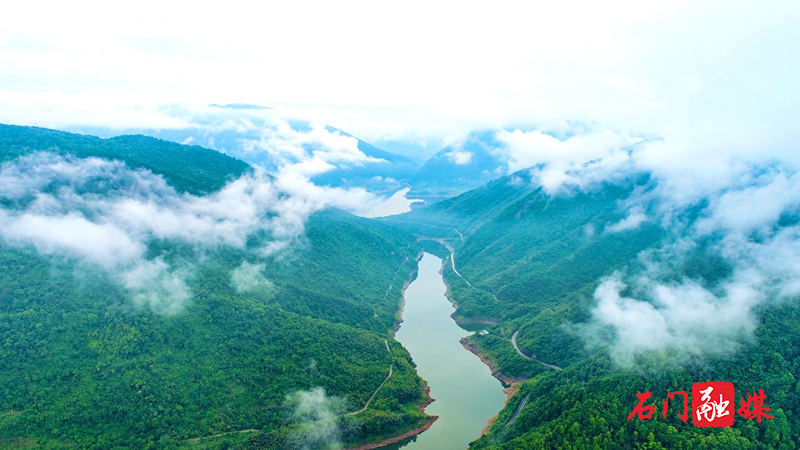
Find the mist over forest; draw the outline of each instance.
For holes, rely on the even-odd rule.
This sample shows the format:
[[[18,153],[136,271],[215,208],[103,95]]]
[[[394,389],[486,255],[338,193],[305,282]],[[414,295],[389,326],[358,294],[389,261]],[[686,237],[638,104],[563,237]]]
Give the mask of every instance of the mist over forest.
[[[397,5],[358,2],[251,5],[237,2],[216,8],[176,4],[96,5],[83,2],[9,5],[0,17],[0,449],[432,449],[441,435],[473,450],[565,448],[796,449],[800,444],[800,352],[800,65],[800,8],[796,3],[686,2],[651,4],[622,1],[475,5],[440,1]],[[413,330],[407,287],[422,279],[444,283],[446,293],[426,292],[425,299],[451,308],[439,328],[458,324],[457,349],[436,355],[438,342],[415,348],[397,330]],[[731,410],[705,402],[705,414],[734,415],[731,426],[701,426],[700,395],[691,389],[713,382],[732,383]],[[474,412],[451,401],[445,386],[480,400],[485,392],[470,392],[473,375],[493,386],[497,404]],[[456,421],[456,413],[492,418],[483,428]],[[480,361],[485,373],[458,365],[454,352]],[[424,272],[423,256],[442,263],[438,274]],[[755,394],[768,414],[756,417],[748,409]],[[688,417],[680,416],[680,398],[667,396],[685,391]]]

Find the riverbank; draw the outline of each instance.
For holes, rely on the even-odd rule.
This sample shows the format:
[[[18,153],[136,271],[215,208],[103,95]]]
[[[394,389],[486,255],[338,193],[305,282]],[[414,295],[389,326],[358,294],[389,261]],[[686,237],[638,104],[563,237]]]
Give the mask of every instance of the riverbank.
[[[503,389],[506,399],[502,409],[498,411],[496,415],[489,419],[481,432],[481,437],[487,432],[499,415],[502,410],[506,408],[508,402],[517,392],[519,387],[524,380],[512,378],[504,375],[493,365],[489,359],[482,354],[480,352],[474,345],[468,342],[466,338],[462,338],[460,342],[464,348],[477,356],[491,371],[493,376],[499,380],[507,387]]]
[[[410,430],[399,435],[393,436],[376,443],[369,443],[361,445],[348,450],[369,450],[378,449],[399,442],[417,435],[427,430],[437,421],[440,416],[432,415],[423,426]],[[405,280],[401,290],[401,300],[396,321],[391,333],[393,338],[403,323],[403,313],[405,306],[405,294],[408,287],[413,281],[418,273],[419,267],[410,272],[409,278]],[[425,408],[436,400],[430,395],[430,388],[426,383],[424,390],[425,398],[417,407],[420,413],[427,416]],[[419,262],[424,254],[424,250],[421,250],[415,257],[415,261]]]
[[[430,420],[423,426],[400,435],[375,444],[366,444],[351,450],[369,450],[378,449],[404,440],[415,436],[429,429],[438,418],[438,416],[432,416]]]
[[[390,335],[394,338],[396,333],[399,329],[403,321],[403,313],[405,305],[405,294],[406,290],[411,283],[415,278],[419,270],[417,266],[417,268],[411,272],[407,280],[405,281],[401,290],[401,301],[399,307],[399,309],[394,326]],[[424,254],[424,250],[420,250],[420,252],[416,255],[415,259],[418,263]]]
[[[511,387],[526,380],[512,378],[500,373],[498,369],[494,366],[490,360],[482,354],[480,352],[473,344],[469,343],[466,337],[459,341],[463,347],[477,356],[483,363],[489,367],[493,376],[502,382],[504,386],[508,386]]]
[[[440,416],[437,422],[431,421],[431,426],[415,430],[420,435],[394,443],[391,448],[407,446],[409,450],[440,448],[466,448],[471,441],[479,437],[482,429],[488,420],[501,410],[507,398],[498,379],[491,374],[491,370],[464,349],[458,341],[467,333],[452,320],[454,307],[444,293],[447,289],[442,276],[443,259],[426,253],[418,265],[417,276],[404,293],[403,322],[395,337],[410,353],[419,376],[428,382],[437,401],[425,410],[425,414]],[[387,440],[372,445],[368,448],[379,448],[388,444]],[[426,425],[424,419],[412,426]]]
[[[498,413],[498,414],[489,419],[484,427],[481,432],[481,436],[485,435],[489,429],[499,416],[500,411],[506,408],[508,403],[513,396],[517,393],[518,389],[522,382],[514,382],[508,387],[503,389],[504,394],[505,392],[506,398],[503,407]]]
[[[364,444],[350,450],[369,450],[378,449],[399,442],[417,435],[428,430],[439,417],[434,415],[421,427],[409,431],[397,436],[392,437],[377,443]],[[424,390],[427,400],[423,401],[418,407],[420,413],[425,414],[425,408],[436,400],[430,396],[430,388],[426,385]]]
[[[445,296],[455,310],[451,316],[451,317],[459,326],[463,327],[471,325],[488,325],[493,326],[499,323],[499,319],[465,319],[459,316],[458,315],[458,306],[451,294],[451,288],[444,274],[444,261],[439,272],[446,287]]]
[[[487,421],[481,432],[481,437],[485,434],[497,418],[502,410],[507,406],[508,402],[517,391],[519,386],[524,380],[520,380],[503,375],[492,363],[489,359],[485,356],[472,344],[467,341],[467,336],[459,340],[463,347],[475,355],[490,369],[492,376],[501,381],[505,387],[503,391],[506,397],[503,407],[493,416]],[[458,307],[452,297],[450,285],[444,275],[444,261],[439,272],[446,287],[445,296],[455,310],[451,316],[456,323],[462,327],[475,324],[486,325],[496,325],[499,320],[483,319],[462,319],[457,315]]]

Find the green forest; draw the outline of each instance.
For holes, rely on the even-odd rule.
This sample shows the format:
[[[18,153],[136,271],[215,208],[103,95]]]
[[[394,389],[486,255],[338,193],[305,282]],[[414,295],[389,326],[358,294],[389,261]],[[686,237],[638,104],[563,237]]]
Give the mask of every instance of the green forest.
[[[800,339],[800,301],[765,303],[754,310],[757,326],[752,337],[730,353],[684,357],[643,353],[631,367],[620,367],[604,345],[588,346],[579,326],[589,321],[596,301],[592,295],[603,277],[642,267],[641,252],[657,251],[676,241],[676,235],[653,221],[621,233],[601,233],[603,225],[622,219],[618,206],[634,192],[645,193],[653,187],[647,175],[569,196],[551,196],[532,183],[519,183],[529,175],[524,171],[494,181],[459,196],[384,221],[418,235],[445,239],[453,246],[458,276],[447,260],[443,269],[450,299],[459,306],[454,317],[462,323],[482,322],[491,333],[470,335],[469,340],[505,378],[516,382],[516,392],[487,433],[471,444],[470,449],[607,448],[670,448],[693,449],[738,448],[796,448],[800,441],[800,385],[794,374],[800,373],[800,350],[795,343]],[[738,416],[732,428],[699,428],[676,417],[677,402],[672,400],[667,418],[661,417],[662,401],[670,391],[691,390],[692,382],[732,381],[738,398],[763,388],[774,418],[758,423]],[[731,268],[713,251],[716,237],[712,235],[690,252],[678,269],[685,277],[711,287],[728,276]],[[655,405],[653,420],[626,419],[638,402],[635,393],[653,392],[647,404]],[[687,210],[679,220],[693,224],[699,212],[698,208]],[[516,332],[516,341],[525,358],[514,349],[511,340]],[[526,401],[518,416],[511,420],[523,397]]]
[[[147,252],[177,266],[193,268],[187,280],[192,296],[181,312],[164,315],[131,302],[130,294],[104,272],[69,258],[43,255],[30,246],[1,244],[0,254],[0,448],[299,448],[308,444],[319,421],[333,421],[346,445],[374,441],[418,427],[429,419],[416,409],[427,397],[407,351],[391,337],[401,303],[401,286],[413,277],[420,248],[411,234],[334,209],[314,213],[306,225],[304,237],[284,258],[266,257],[257,251],[264,236],[254,236],[245,248],[220,245],[200,250],[177,241],[152,239]],[[119,160],[130,167],[152,170],[180,192],[199,194],[212,192],[249,170],[246,164],[213,151],[137,136],[103,139],[36,128],[1,126],[0,151],[5,162],[36,151]],[[292,418],[292,395],[322,388],[327,396],[331,417]],[[257,267],[268,282],[242,293],[233,286],[232,273],[245,262]],[[393,367],[392,375],[364,412],[359,412]]]
[[[610,275],[646,272],[649,255],[668,255],[668,249],[683,242],[685,229],[672,230],[653,220],[619,232],[604,232],[604,226],[624,220],[623,204],[634,195],[646,198],[654,184],[643,175],[568,196],[550,196],[524,171],[409,213],[372,221],[332,208],[316,211],[304,221],[302,233],[284,252],[264,253],[272,237],[267,231],[251,234],[244,245],[193,245],[176,238],[149,238],[144,256],[182,272],[191,297],[175,312],[167,313],[143,305],[115,274],[76,258],[9,241],[0,243],[0,448],[286,449],[323,448],[334,442],[348,448],[380,441],[420,427],[431,419],[418,408],[429,399],[408,351],[392,337],[400,316],[403,287],[414,278],[422,248],[444,259],[443,274],[458,323],[484,326],[489,333],[469,335],[468,341],[513,388],[514,393],[486,433],[470,444],[471,449],[606,448],[753,449],[795,449],[800,441],[800,367],[800,303],[795,299],[766,302],[753,309],[753,334],[729,351],[716,354],[639,353],[632,365],[619,365],[608,343],[608,329],[587,334],[599,284]],[[211,150],[136,135],[105,139],[38,128],[1,125],[0,130],[0,170],[35,152],[124,162],[127,168],[155,173],[183,198],[211,195],[252,170],[245,163]],[[691,391],[692,382],[727,381],[735,384],[737,397],[763,389],[772,418],[760,423],[739,417],[730,428],[698,428],[678,418],[679,403],[673,399],[664,418],[661,400],[673,391]],[[688,280],[713,291],[734,272],[720,252],[720,235],[708,234],[687,249],[685,256],[670,262],[676,280]],[[638,402],[636,394],[648,391],[656,412],[651,420],[626,419]],[[22,201],[2,197],[3,214],[11,214],[35,201],[35,192]],[[703,205],[680,212],[676,223],[696,224]],[[90,195],[118,196],[115,185],[94,184]],[[243,289],[238,274],[244,267],[254,280]],[[786,216],[778,226],[797,223],[796,217]]]

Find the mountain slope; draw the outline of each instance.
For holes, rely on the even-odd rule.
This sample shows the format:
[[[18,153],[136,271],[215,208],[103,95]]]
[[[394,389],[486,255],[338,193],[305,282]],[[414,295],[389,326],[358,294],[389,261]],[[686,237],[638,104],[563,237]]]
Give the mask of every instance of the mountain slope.
[[[495,153],[495,149],[502,145],[495,138],[494,131],[472,132],[461,142],[445,147],[429,159],[409,181],[413,188],[410,194],[415,198],[427,198],[430,204],[443,198],[448,198],[484,184],[507,173],[507,164]]]
[[[407,157],[380,149],[341,130],[328,126],[318,128],[330,135],[318,140],[311,123],[299,120],[287,120],[271,114],[269,109],[252,105],[211,105],[209,109],[193,115],[187,112],[191,126],[183,128],[165,129],[138,129],[126,130],[126,134],[141,134],[177,143],[192,144],[215,150],[253,165],[272,171],[277,169],[284,155],[276,155],[261,147],[264,140],[276,138],[283,141],[283,145],[302,147],[307,152],[324,149],[336,136],[352,138],[358,150],[368,157],[380,161],[335,161],[331,170],[318,174],[314,174],[311,178],[316,184],[341,187],[363,187],[374,192],[394,191],[405,186],[408,180],[421,166]],[[78,131],[105,136],[117,136],[118,130],[87,128]]]
[[[268,441],[288,446],[319,445],[314,421],[285,420],[304,401],[316,400],[333,415],[335,433],[322,436],[329,441],[361,442],[404,432],[428,420],[414,406],[425,399],[422,380],[415,373],[408,352],[390,337],[402,299],[399,287],[412,276],[420,249],[412,236],[379,223],[334,210],[323,210],[311,216],[301,237],[281,253],[264,253],[273,236],[256,228],[242,245],[143,235],[143,261],[109,268],[73,253],[10,239],[0,242],[0,402],[0,440],[16,447],[91,448],[219,448]],[[246,171],[246,164],[210,150],[139,137],[105,140],[49,130],[3,126],[0,131],[6,176],[33,176],[39,168],[26,155],[38,150],[74,155],[65,159],[50,158],[67,173],[97,164],[84,157],[118,158],[141,169],[161,170],[167,182],[189,193],[207,192]],[[147,187],[108,182],[100,176],[91,178],[90,189],[64,193],[59,180],[52,180],[38,192],[0,191],[3,221],[38,206],[37,197],[60,202],[82,195],[100,205],[124,205]],[[35,210],[55,220],[102,220],[97,212],[73,208],[64,216],[46,209]],[[179,291],[183,282],[188,296],[177,308],[159,310],[157,298]],[[211,197],[171,196],[159,206],[179,208],[176,200],[208,206]],[[386,378],[391,366],[392,375],[365,411],[348,417],[345,413],[359,411]],[[135,277],[153,281],[152,285],[137,283]],[[162,270],[157,278],[146,278],[153,270]]]
[[[448,238],[461,238],[459,232],[469,234],[473,232],[485,222],[491,219],[511,203],[533,191],[529,171],[521,171],[509,177],[504,177],[477,188],[468,191],[462,194],[401,215],[389,216],[380,220],[418,235]]]
[[[212,192],[219,189],[227,182],[239,177],[249,170],[249,166],[243,162],[202,147],[181,145],[145,136],[123,136],[107,139],[35,127],[25,127],[0,124],[0,161],[7,161],[35,151],[54,151],[61,154],[71,154],[80,158],[95,157],[124,161],[128,167],[135,169],[145,168],[156,174],[164,176],[172,186],[181,191],[197,194]]]
[[[795,448],[800,439],[800,386],[794,376],[800,368],[800,352],[790,343],[800,337],[800,303],[796,297],[765,304],[751,312],[754,323],[752,338],[735,335],[735,344],[718,351],[686,353],[682,348],[636,353],[632,362],[620,363],[618,348],[640,344],[615,340],[614,328],[597,326],[598,306],[612,280],[626,280],[630,283],[617,294],[624,298],[644,295],[642,289],[659,285],[681,297],[674,300],[691,302],[689,291],[702,289],[721,296],[736,272],[725,255],[724,235],[717,233],[694,235],[689,232],[706,216],[706,202],[681,211],[670,211],[672,222],[654,220],[660,207],[653,192],[657,185],[645,175],[563,195],[548,195],[521,172],[442,202],[384,220],[419,235],[446,240],[455,250],[443,269],[450,299],[458,306],[454,317],[461,323],[480,322],[490,333],[470,335],[465,344],[485,357],[502,378],[517,383],[515,393],[486,434],[470,445],[475,449],[553,448]],[[738,397],[764,388],[775,418],[760,424],[737,417],[733,428],[696,428],[674,416],[679,402],[672,404],[667,418],[658,417],[667,392],[691,389],[692,383],[716,380],[734,382]],[[626,420],[638,401],[635,394],[651,390],[656,411],[652,420]],[[711,325],[725,314],[721,311],[704,318],[709,327],[699,335],[709,342],[719,338]],[[652,343],[658,330],[642,320],[639,339]],[[635,213],[646,219],[633,221],[630,204],[644,205]],[[772,232],[797,222],[787,216]],[[643,286],[636,285],[636,279],[647,280]],[[701,319],[685,316],[685,323]]]
[[[420,166],[409,158],[380,149],[345,132],[329,126],[325,128],[331,132],[357,139],[357,148],[368,157],[380,160],[376,162],[364,162],[360,164],[343,167],[312,177],[312,181],[319,185],[351,187],[364,187],[375,192],[391,191],[405,185],[409,179],[417,172]]]

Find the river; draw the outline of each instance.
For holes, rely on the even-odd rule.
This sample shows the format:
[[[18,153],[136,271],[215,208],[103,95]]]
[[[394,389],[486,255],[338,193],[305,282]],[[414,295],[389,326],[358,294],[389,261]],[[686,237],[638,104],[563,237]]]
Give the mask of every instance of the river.
[[[411,211],[411,204],[425,201],[418,199],[409,199],[405,196],[411,189],[407,187],[394,192],[390,197],[386,198],[380,203],[366,210],[354,212],[354,214],[364,217],[383,217],[391,215],[395,215]]]
[[[439,271],[443,261],[432,254],[425,253],[419,264],[418,277],[406,289],[402,324],[395,337],[408,349],[416,365],[419,375],[429,383],[431,396],[436,400],[426,408],[426,413],[440,416],[430,429],[407,441],[386,448],[412,450],[464,450],[471,441],[478,438],[486,422],[501,410],[506,399],[501,382],[493,377],[488,367],[459,343],[460,338],[472,334],[458,326],[450,316],[455,310],[445,296],[446,287]]]

